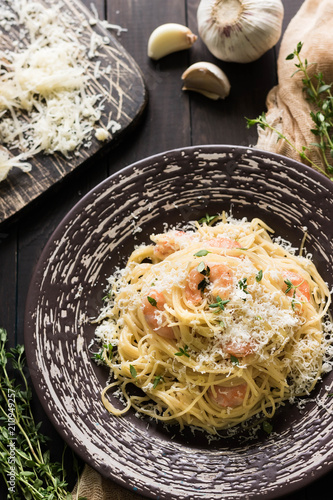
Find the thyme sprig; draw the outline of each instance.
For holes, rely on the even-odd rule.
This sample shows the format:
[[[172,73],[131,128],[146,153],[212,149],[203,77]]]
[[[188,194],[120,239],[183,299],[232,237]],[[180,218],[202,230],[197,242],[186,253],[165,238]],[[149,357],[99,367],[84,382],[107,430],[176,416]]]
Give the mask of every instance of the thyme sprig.
[[[216,301],[215,303],[209,304],[209,308],[215,309],[214,312],[217,313],[225,310],[225,305],[229,303],[231,301],[229,300],[222,300],[220,296],[218,296],[216,297]]]
[[[299,288],[302,284],[304,281],[304,280],[300,283],[298,285],[294,285],[289,279],[284,280],[284,282],[287,286],[285,293],[286,295],[293,290],[292,297],[292,301],[291,303],[293,311],[295,309],[296,299],[297,288]]]
[[[65,446],[61,463],[52,461],[46,445],[48,439],[39,431],[41,423],[36,424],[32,413],[31,406],[32,393],[25,375],[25,362],[24,347],[19,344],[16,348],[6,349],[7,334],[4,329],[0,327],[0,419],[1,423],[0,442],[0,471],[8,490],[8,499],[23,498],[27,500],[74,500],[67,488],[66,473],[64,464]],[[79,470],[76,458],[73,455],[73,465],[79,475]],[[75,500],[87,500],[82,497],[75,496]],[[15,378],[9,376],[14,369]]]
[[[306,58],[303,60],[300,55],[303,46],[303,42],[299,42],[295,50],[285,58],[288,60],[296,60],[295,64],[296,70],[291,76],[292,77],[297,73],[302,72],[303,76],[302,80],[305,97],[313,106],[315,110],[310,110],[310,116],[314,125],[311,131],[317,139],[317,141],[304,146],[300,149],[295,146],[287,137],[269,123],[266,118],[266,114],[262,113],[257,119],[250,119],[246,118],[248,128],[256,124],[263,129],[269,129],[277,134],[278,140],[282,139],[295,151],[297,152],[302,160],[307,162],[314,168],[333,181],[333,165],[328,161],[327,156],[333,159],[333,97],[331,91],[332,83],[328,84],[324,81],[322,71],[310,76],[308,70],[313,63],[309,63]],[[307,151],[311,151],[311,145],[319,149],[324,168],[319,166],[309,158]]]
[[[200,219],[198,221],[199,224],[203,225],[204,223],[208,225],[211,225],[212,222],[216,220],[219,216],[217,215],[209,215],[207,212],[206,215]]]
[[[188,350],[188,346],[186,345],[185,344],[184,348],[182,348],[180,347],[178,352],[175,353],[176,356],[183,356],[183,355],[187,357],[190,357],[189,353],[187,352]]]

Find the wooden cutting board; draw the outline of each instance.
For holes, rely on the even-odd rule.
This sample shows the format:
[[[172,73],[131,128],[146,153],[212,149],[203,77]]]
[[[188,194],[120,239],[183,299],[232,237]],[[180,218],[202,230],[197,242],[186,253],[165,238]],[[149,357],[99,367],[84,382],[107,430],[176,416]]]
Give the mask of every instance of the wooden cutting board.
[[[104,95],[104,108],[101,121],[105,126],[111,118],[121,126],[105,142],[98,141],[93,134],[90,147],[80,147],[78,152],[69,159],[60,154],[49,155],[39,154],[28,161],[33,165],[31,171],[26,173],[17,168],[12,169],[6,179],[0,183],[0,223],[8,219],[28,205],[40,195],[96,154],[116,143],[130,126],[136,123],[147,102],[147,93],[142,74],[135,61],[108,30],[98,23],[91,22],[94,16],[79,0],[64,0],[64,6],[60,12],[67,11],[73,20],[73,32],[77,26],[84,28],[80,41],[89,49],[93,32],[105,38],[107,44],[98,47],[98,55],[89,60],[88,73],[90,77],[90,90]],[[7,31],[0,27],[0,49],[10,49],[15,41],[19,39],[19,29],[11,29]],[[100,63],[98,78],[95,72],[97,59]],[[110,74],[103,73],[103,69],[111,67]],[[0,0],[0,6],[5,1]]]

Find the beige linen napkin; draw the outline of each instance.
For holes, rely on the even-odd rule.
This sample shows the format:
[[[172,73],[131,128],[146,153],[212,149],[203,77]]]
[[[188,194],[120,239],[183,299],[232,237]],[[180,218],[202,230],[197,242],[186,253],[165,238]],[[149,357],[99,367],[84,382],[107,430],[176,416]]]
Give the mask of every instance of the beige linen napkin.
[[[325,83],[330,84],[333,80],[333,0],[306,0],[288,26],[282,40],[278,60],[278,85],[271,90],[267,97],[267,121],[284,135],[300,150],[305,146],[317,141],[316,137],[310,132],[314,125],[310,116],[311,106],[304,97],[302,78],[304,74],[300,72],[291,77],[296,69],[295,64],[296,60],[286,60],[287,56],[293,52],[299,42],[304,42],[300,55],[303,61],[307,59],[309,64],[315,63],[309,67],[309,75],[319,72],[323,73]],[[264,130],[258,127],[259,138],[256,147],[269,151],[281,154],[292,158],[301,161],[299,154],[292,149],[286,142],[281,140],[277,141],[277,134],[268,129]],[[307,156],[318,165],[324,167],[317,147],[311,147],[311,151],[306,151]],[[328,158],[332,165],[333,160]]]
[[[83,472],[79,481],[76,485],[72,493],[73,499],[84,497],[88,500],[144,500],[145,497],[132,492],[103,477],[96,471],[88,465],[85,465]]]
[[[278,85],[271,90],[267,98],[267,120],[293,142],[299,148],[316,140],[310,131],[313,127],[310,116],[310,108],[302,93],[302,87],[301,74],[296,74],[292,79],[291,76],[295,69],[293,61],[286,61],[286,56],[294,50],[300,41],[305,42],[300,55],[316,65],[311,67],[311,71],[323,71],[325,83],[333,82],[333,0],[306,0],[287,28],[282,41],[278,62]],[[80,478],[78,494],[88,500],[139,500],[143,497],[119,486],[111,481],[104,478],[92,468],[86,465]],[[259,139],[256,147],[285,155],[298,160],[300,156],[283,141],[277,141],[276,134],[266,130],[259,129]],[[312,160],[321,165],[320,155],[315,150],[309,154]],[[73,497],[76,498],[78,484],[73,491]]]

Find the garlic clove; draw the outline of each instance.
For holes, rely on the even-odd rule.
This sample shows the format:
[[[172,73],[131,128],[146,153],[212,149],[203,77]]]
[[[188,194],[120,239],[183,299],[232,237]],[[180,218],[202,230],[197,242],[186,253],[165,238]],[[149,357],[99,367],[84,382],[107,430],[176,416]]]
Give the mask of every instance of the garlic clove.
[[[193,34],[189,28],[183,25],[175,23],[166,23],[156,28],[151,34],[148,41],[148,57],[157,60],[171,53],[190,48],[197,39],[197,35]]]
[[[197,12],[198,30],[201,38],[211,53],[220,60],[233,62],[244,63],[256,60],[275,45],[281,36],[284,8],[281,0],[201,0]]]
[[[218,99],[223,99],[229,95],[230,91],[230,83],[226,75],[219,67],[212,63],[208,62],[197,62],[188,67],[182,75],[182,79],[184,83],[182,90],[188,90],[200,93],[211,99],[217,100]]]

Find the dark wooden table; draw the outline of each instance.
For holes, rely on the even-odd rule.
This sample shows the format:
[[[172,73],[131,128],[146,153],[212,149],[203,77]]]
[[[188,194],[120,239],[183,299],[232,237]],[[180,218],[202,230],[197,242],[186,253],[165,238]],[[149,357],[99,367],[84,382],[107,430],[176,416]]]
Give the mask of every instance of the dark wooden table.
[[[142,158],[167,150],[190,145],[211,144],[254,145],[257,139],[255,128],[247,129],[244,117],[255,117],[265,110],[265,100],[268,90],[277,83],[276,64],[278,47],[268,52],[258,61],[246,65],[218,62],[230,78],[231,94],[225,101],[212,101],[198,94],[182,92],[180,76],[189,64],[201,60],[216,62],[199,39],[190,51],[176,53],[156,63],[148,59],[146,47],[149,35],[155,27],[166,22],[179,22],[187,25],[197,34],[196,11],[200,0],[94,0],[100,17],[128,29],[118,39],[137,62],[143,73],[149,93],[148,105],[139,123],[113,150],[97,161],[81,167],[69,177],[50,190],[31,206],[0,226],[0,326],[7,330],[11,345],[23,342],[25,302],[32,273],[44,246],[56,226],[79,199],[93,187],[112,173]],[[330,482],[333,478],[333,471],[302,490],[287,497],[291,500],[311,500],[324,497],[331,491]],[[56,432],[48,421],[37,398],[34,394],[33,409],[37,421],[43,421],[42,431],[51,438],[51,449],[55,459],[59,460],[63,445]],[[304,0],[283,0],[285,8],[284,29]],[[89,8],[90,0],[83,0]],[[0,495],[5,495],[2,487]]]

